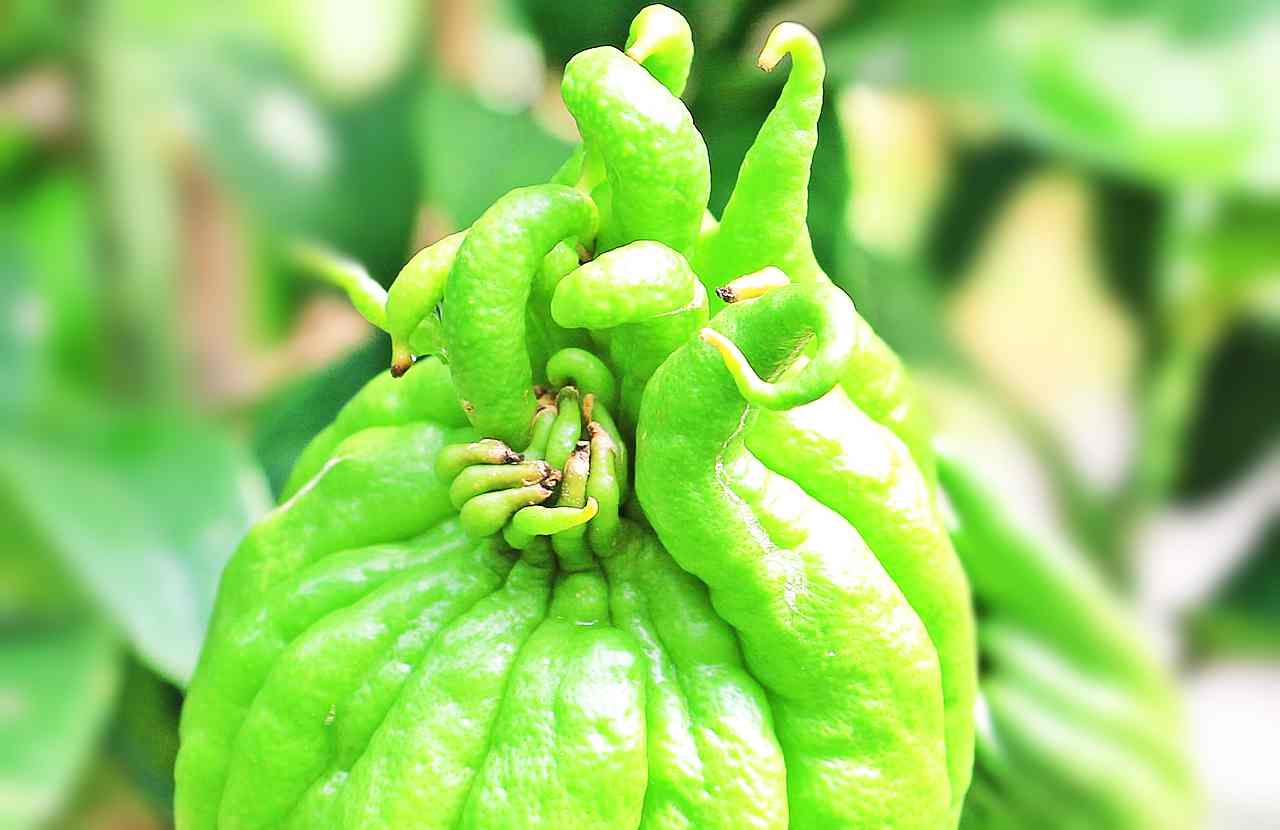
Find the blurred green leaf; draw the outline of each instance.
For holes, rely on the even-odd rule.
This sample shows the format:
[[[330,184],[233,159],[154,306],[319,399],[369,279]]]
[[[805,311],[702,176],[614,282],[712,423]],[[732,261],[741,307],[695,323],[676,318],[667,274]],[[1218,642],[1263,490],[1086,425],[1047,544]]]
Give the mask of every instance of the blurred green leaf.
[[[111,713],[121,677],[120,652],[108,625],[88,621],[57,628],[8,631],[0,635],[0,826],[19,830],[39,826],[61,807],[91,755]]]
[[[299,454],[316,434],[331,422],[343,405],[378,372],[387,370],[390,348],[387,338],[378,337],[324,369],[290,383],[256,404],[248,415],[252,426],[252,448],[268,479],[273,494],[281,491]]]
[[[30,517],[13,504],[4,489],[0,487],[0,516],[5,516],[5,533],[0,536],[0,629],[61,621],[85,608],[85,595],[56,558],[46,554],[46,541]]]
[[[960,360],[947,337],[942,317],[941,299],[935,279],[925,266],[880,255],[860,245],[850,232],[843,240],[838,267],[831,277],[853,298],[859,313],[885,341],[909,363],[957,367]]]
[[[28,519],[45,544],[28,555],[47,549],[122,632],[147,664],[181,687],[194,669],[222,566],[250,523],[269,506],[269,494],[260,473],[239,447],[218,430],[193,419],[162,413],[113,414],[90,402],[82,412],[54,414],[42,423],[0,436],[0,497]]]
[[[1049,148],[1109,168],[1165,184],[1193,184],[1280,190],[1280,99],[1268,92],[1280,83],[1280,20],[1273,9],[1247,26],[1194,27],[1169,3],[1127,3],[1121,8],[1085,3],[1040,4],[1017,0],[1005,0],[978,5],[953,4],[950,13],[934,8],[902,12],[871,28],[856,29],[825,44],[832,75],[843,80],[910,85],[973,104],[996,114],[1003,126]]]
[[[543,129],[528,112],[503,112],[488,107],[472,95],[439,79],[434,79],[421,98],[418,149],[426,173],[428,199],[435,206],[444,210],[457,228],[467,227],[494,202],[512,188],[544,182],[554,173],[570,152],[571,145]]]
[[[0,374],[5,380],[0,386],[0,411],[12,411],[28,403],[34,397],[40,371],[39,347],[31,327],[27,323],[32,305],[38,302],[33,285],[34,280],[23,254],[16,234],[11,231],[8,223],[0,222],[0,309],[4,320],[0,327]]]
[[[414,130],[414,114],[421,77],[416,71],[403,72],[399,79],[368,97],[337,103],[306,87],[303,77],[277,51],[251,42],[230,40],[188,47],[178,59],[178,97],[196,139],[216,171],[248,208],[250,218],[278,238],[299,234],[320,238],[358,259],[385,281],[395,274],[406,255],[422,187]]]
[[[0,330],[0,371],[6,380],[0,391],[0,411],[30,405],[54,386],[68,383],[90,388],[102,380],[103,299],[99,271],[95,264],[95,218],[90,190],[77,174],[59,169],[39,177],[27,186],[10,192],[10,199],[0,203],[0,312],[4,318]]]
[[[11,70],[35,59],[54,57],[64,51],[70,43],[75,21],[74,3],[67,0],[7,0],[0,10],[0,73]]]

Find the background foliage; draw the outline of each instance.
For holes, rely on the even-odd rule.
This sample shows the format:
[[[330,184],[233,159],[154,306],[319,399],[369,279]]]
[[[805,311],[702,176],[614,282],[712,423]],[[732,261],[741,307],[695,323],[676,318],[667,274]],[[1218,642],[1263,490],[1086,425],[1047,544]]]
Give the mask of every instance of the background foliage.
[[[385,284],[416,247],[466,225],[507,188],[547,178],[574,138],[557,98],[558,67],[579,48],[621,41],[639,2],[539,0],[299,0],[166,3],[155,0],[16,0],[0,5],[0,427],[0,587],[0,827],[147,827],[167,824],[180,692],[194,665],[221,566],[245,528],[268,508],[299,450],[385,361],[388,350],[335,295],[301,280],[278,255],[280,243],[301,233],[322,238],[360,260]],[[1252,827],[1280,821],[1260,724],[1275,723],[1280,645],[1280,9],[1265,0],[1100,0],[951,2],[684,0],[699,52],[687,100],[712,152],[714,211],[722,208],[739,162],[783,79],[753,70],[753,53],[774,21],[799,18],[823,35],[830,78],[811,190],[810,222],[817,255],[876,328],[921,371],[986,397],[1034,448],[1053,488],[1059,520],[1162,637],[1187,689],[1216,827]]]

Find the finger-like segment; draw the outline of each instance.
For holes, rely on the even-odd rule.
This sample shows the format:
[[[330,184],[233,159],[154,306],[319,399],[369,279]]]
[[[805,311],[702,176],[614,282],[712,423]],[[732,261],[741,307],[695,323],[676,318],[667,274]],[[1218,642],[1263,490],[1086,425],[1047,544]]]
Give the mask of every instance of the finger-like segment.
[[[380,373],[367,383],[339,412],[336,418],[311,441],[300,455],[281,494],[281,501],[287,501],[322,469],[342,441],[359,431],[372,427],[398,426],[420,421],[430,421],[449,429],[467,426],[467,420],[454,391],[448,368],[434,357],[420,362],[412,376],[397,380],[388,373]]]
[[[523,454],[526,461],[536,461],[545,460],[548,444],[558,413],[558,408],[553,404],[548,405],[540,405],[532,425],[530,442]]]
[[[414,352],[410,340],[424,321],[435,316],[437,307],[444,299],[445,285],[458,251],[466,235],[464,231],[448,236],[419,251],[400,271],[387,294],[386,312],[387,330],[392,339],[392,374],[398,376],[405,374],[413,364]]]
[[[943,523],[934,506],[930,481],[918,470],[906,446],[889,430],[865,416],[838,387],[816,402],[786,411],[759,411],[746,433],[746,447],[769,469],[799,484],[809,495],[827,504],[855,528],[924,623],[940,660],[947,729],[947,749],[954,813],[959,814],[973,765],[973,709],[977,683],[977,655],[968,582]]]
[[[381,330],[387,330],[387,293],[377,281],[372,278],[364,267],[357,262],[321,244],[310,242],[297,242],[290,247],[289,254],[291,259],[310,276],[338,287],[345,292],[358,312],[370,323]]]
[[[607,329],[630,323],[640,322],[688,308],[697,298],[697,279],[685,258],[671,248],[659,242],[641,240],[601,254],[568,274],[558,285],[552,300],[552,314],[561,325],[578,328]]]
[[[583,507],[587,501],[587,487],[591,463],[589,442],[578,443],[563,468],[564,477],[561,483],[557,506],[576,509]],[[562,568],[568,571],[578,571],[593,567],[593,558],[586,542],[586,528],[580,524],[553,535],[551,540]]]
[[[620,533],[617,554],[603,561],[610,585],[610,611],[615,625],[635,638],[645,656],[648,784],[645,795],[643,828],[696,828],[700,830],[777,829],[787,828],[786,771],[765,693],[744,666],[735,633],[713,610],[704,585],[674,563],[649,530],[628,523]]]
[[[765,381],[754,369],[750,360],[733,338],[713,327],[701,330],[699,337],[719,352],[743,399],[750,404],[771,409],[786,409],[814,401],[829,392],[839,381],[854,349],[853,326],[854,312],[851,302],[840,290],[829,286],[790,286],[779,289],[754,301],[763,313],[772,315],[774,329],[763,332],[764,337],[772,341],[770,351],[786,350],[794,353],[798,343],[813,338],[817,344],[806,364],[796,372],[774,381]],[[789,336],[779,336],[778,332],[789,332]]]
[[[596,401],[591,408],[590,420],[598,425],[610,439],[614,452],[613,477],[617,484],[620,492],[619,501],[625,501],[629,490],[629,455],[627,443],[607,407]]]
[[[546,460],[553,468],[562,469],[574,450],[581,436],[582,425],[581,398],[577,389],[573,387],[562,388],[557,397],[557,413],[547,440]]]
[[[770,266],[755,272],[745,274],[715,289],[716,296],[724,302],[730,304],[762,296],[770,291],[790,284],[790,279],[781,269]]]
[[[594,516],[587,530],[587,538],[592,551],[598,558],[612,555],[620,520],[621,488],[618,481],[617,470],[618,455],[613,440],[598,421],[592,420],[588,425],[591,466],[586,488],[588,503],[596,502],[599,514]]]
[[[643,67],[678,98],[683,93],[691,68],[693,56],[692,34],[687,22],[678,12],[665,6],[655,4],[641,10],[632,21],[626,45],[627,55]],[[589,190],[604,177],[603,170],[590,170],[601,165],[599,158],[588,160],[586,145],[578,144],[551,179],[551,183],[567,185],[583,185]],[[596,202],[603,208],[607,198],[602,192]]]
[[[516,830],[574,828],[608,830],[639,825],[646,781],[643,659],[631,638],[608,624],[608,589],[599,571],[584,571],[559,578],[550,612],[521,653],[494,732],[494,743],[470,794],[459,828],[474,830]]]
[[[706,148],[685,105],[640,65],[613,47],[600,47],[579,53],[567,64],[562,86],[563,98],[580,131],[589,154],[602,159],[610,192],[608,212],[602,208],[602,225],[596,248],[597,254],[640,239],[657,240],[682,253],[691,249],[696,240],[710,190],[710,171]]]
[[[617,385],[612,373],[599,358],[587,350],[578,348],[568,348],[560,351],[553,355],[547,364],[547,376],[551,384],[562,387],[570,384],[585,394],[593,395],[597,400],[609,407],[615,406],[617,401]]]
[[[450,481],[455,479],[467,468],[474,465],[496,465],[519,464],[524,458],[498,439],[485,438],[474,442],[446,446],[437,454],[435,466],[436,474],[441,480]]]
[[[278,658],[237,732],[220,811],[219,828],[278,828],[318,778],[333,775],[337,744],[333,737],[347,720],[352,695],[363,677],[372,673],[405,633],[431,640],[443,627],[500,586],[512,563],[494,544],[473,543],[469,548],[434,557],[422,566],[399,574],[354,604],[317,621]]]
[[[569,274],[558,287],[552,302],[552,314],[561,325],[597,331],[610,329],[609,356],[622,373],[623,412],[634,425],[645,383],[665,358],[694,334],[707,320],[706,292],[683,256],[663,244],[646,240],[635,242],[600,255]]]
[[[331,553],[296,571],[259,598],[263,613],[220,614],[216,624],[221,636],[207,641],[197,673],[188,689],[181,728],[182,741],[176,768],[177,789],[175,811],[181,825],[198,830],[217,827],[217,819],[236,732],[278,656],[316,621],[355,602],[404,572],[430,567],[435,558],[451,558],[476,545],[455,522],[448,521],[420,536],[406,541]]]
[[[771,472],[743,446],[742,431],[749,408],[719,353],[699,341],[682,347],[659,368],[646,391],[637,438],[637,491],[646,514],[674,559],[708,586],[714,608],[738,633],[748,668],[770,695],[779,743],[785,753],[791,828],[886,826],[933,828],[946,825],[950,811],[942,689],[937,654],[919,617],[850,523],[788,479]],[[738,346],[746,360],[764,376],[773,377],[793,366],[805,344],[783,308],[789,295],[809,289],[790,285],[747,303],[729,306],[711,321],[716,330]]]
[[[772,266],[781,268],[798,283],[826,282],[813,256],[806,225],[810,171],[817,140],[818,119],[821,113],[825,66],[820,46],[811,32],[795,23],[782,23],[771,32],[758,60],[762,69],[772,70],[785,54],[792,57],[792,67],[781,95],[744,158],[735,185],[717,228],[698,248],[694,258],[695,269],[711,290],[739,275]]]
[[[529,547],[537,536],[552,536],[586,524],[596,517],[599,509],[598,503],[592,498],[588,498],[585,505],[581,507],[559,506],[555,507],[533,506],[524,508],[516,513],[503,531],[505,542],[514,549],[523,550]]]
[[[575,189],[558,185],[543,185],[517,189],[502,197],[477,220],[462,243],[446,286],[445,335],[454,382],[475,427],[483,435],[503,440],[513,447],[528,443],[531,421],[537,407],[531,389],[535,377],[526,342],[526,316],[533,282],[546,255],[565,238],[593,238],[597,221],[596,210],[590,199]]]
[[[457,827],[460,815],[493,740],[504,732],[494,728],[501,704],[510,697],[512,667],[546,614],[552,570],[522,560],[513,567],[502,589],[490,595],[443,631],[410,677],[386,719],[351,772],[342,825],[347,830],[380,830],[391,827],[413,827],[422,830],[450,830]]]
[[[551,471],[551,466],[541,461],[506,465],[477,465],[465,468],[454,480],[450,487],[450,499],[455,508],[460,509],[472,498],[485,493],[522,487],[538,483],[546,479]]]
[[[475,538],[484,538],[498,533],[517,511],[528,506],[542,503],[550,497],[555,485],[553,478],[549,476],[535,484],[517,488],[481,494],[467,501],[461,509],[459,515],[463,528]]]
[[[677,98],[683,94],[690,73],[694,52],[691,28],[686,19],[678,12],[664,5],[654,4],[642,9],[632,21],[625,47],[626,54],[645,68]]]
[[[551,316],[551,300],[558,284],[566,275],[576,269],[580,262],[578,249],[582,243],[572,244],[574,240],[558,243],[544,259],[535,279],[526,312],[526,336],[535,383],[547,382],[547,363],[551,356],[564,349],[586,348],[591,345],[587,333],[566,328],[557,324]]]

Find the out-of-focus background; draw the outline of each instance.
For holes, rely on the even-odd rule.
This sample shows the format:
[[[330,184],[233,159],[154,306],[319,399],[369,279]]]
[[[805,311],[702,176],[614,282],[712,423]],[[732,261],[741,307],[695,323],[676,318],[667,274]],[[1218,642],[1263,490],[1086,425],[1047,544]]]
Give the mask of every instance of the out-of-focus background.
[[[358,258],[385,285],[417,247],[467,225],[506,189],[547,179],[576,138],[558,97],[559,67],[580,48],[622,41],[639,2],[539,0],[220,0],[6,0],[0,3],[0,828],[149,828],[169,825],[179,693],[195,662],[220,567],[249,523],[266,511],[300,448],[388,358],[389,348],[335,292],[305,280],[278,254],[280,242],[307,234]],[[699,51],[687,100],[712,154],[714,212],[722,208],[739,162],[786,74],[755,71],[753,55],[777,20],[799,19],[821,34],[829,66],[828,96],[812,183],[810,221],[818,259],[939,398],[969,397],[1025,454],[990,457],[1017,475],[1005,495],[1027,521],[1053,525],[1121,595],[1182,687],[1211,828],[1280,828],[1280,174],[1280,6],[1260,0],[1121,0],[952,2],[683,0]]]

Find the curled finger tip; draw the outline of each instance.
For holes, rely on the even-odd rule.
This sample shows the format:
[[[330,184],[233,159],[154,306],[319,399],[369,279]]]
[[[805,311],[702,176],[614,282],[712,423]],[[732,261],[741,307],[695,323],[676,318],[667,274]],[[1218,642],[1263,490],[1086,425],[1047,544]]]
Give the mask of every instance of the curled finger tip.
[[[778,24],[770,33],[757,59],[757,66],[764,71],[772,71],[785,55],[789,54],[798,43],[811,41],[816,47],[816,38],[811,31],[802,25],[794,22],[787,21]]]
[[[699,339],[711,346],[723,354],[731,354],[733,347],[731,341],[718,331],[710,328],[703,328],[698,333]]]

